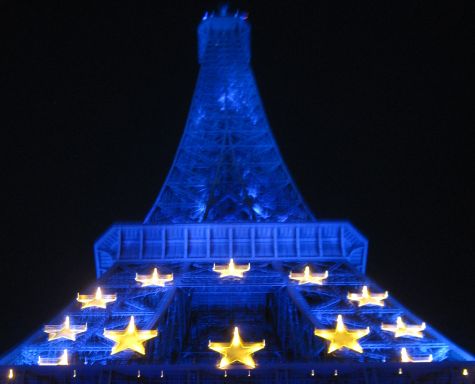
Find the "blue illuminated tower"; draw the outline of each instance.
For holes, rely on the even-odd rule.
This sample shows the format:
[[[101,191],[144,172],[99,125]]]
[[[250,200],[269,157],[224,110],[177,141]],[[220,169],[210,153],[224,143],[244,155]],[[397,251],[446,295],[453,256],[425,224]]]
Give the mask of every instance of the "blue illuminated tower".
[[[313,215],[305,205],[283,162],[269,127],[250,66],[250,26],[239,17],[211,17],[203,20],[198,30],[199,41],[198,56],[201,68],[186,127],[173,164],[156,202],[144,222],[148,224],[173,223],[275,222],[297,222],[314,221]]]
[[[0,359],[1,381],[24,383],[63,382],[100,383],[317,383],[334,382],[357,383],[466,383],[475,375],[473,357],[451,342],[411,312],[365,274],[368,241],[348,222],[316,220],[302,198],[283,161],[269,127],[250,66],[250,26],[241,13],[230,14],[224,9],[220,14],[206,15],[198,28],[200,73],[185,129],[175,159],[159,195],[142,224],[113,225],[95,243],[97,282],[72,294],[72,303],[28,339]],[[255,344],[230,343],[237,339],[238,332],[243,341]]]

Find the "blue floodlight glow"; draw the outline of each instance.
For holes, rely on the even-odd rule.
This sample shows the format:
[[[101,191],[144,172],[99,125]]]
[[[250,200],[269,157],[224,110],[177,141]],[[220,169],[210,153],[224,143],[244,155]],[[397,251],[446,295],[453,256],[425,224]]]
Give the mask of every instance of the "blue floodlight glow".
[[[47,324],[57,324],[53,331],[65,334],[62,324],[86,325],[76,337],[48,337],[43,324],[32,336],[0,359],[0,368],[18,382],[68,381],[124,383],[128,382],[217,383],[227,378],[249,383],[294,383],[333,382],[335,376],[347,383],[380,382],[430,382],[433,377],[454,379],[453,372],[472,374],[474,357],[444,337],[431,326],[429,319],[420,319],[365,275],[368,241],[354,226],[344,221],[317,221],[303,200],[284,163],[268,124],[250,65],[250,29],[245,13],[228,14],[227,8],[222,8],[218,15],[205,13],[198,29],[198,57],[201,67],[186,126],[172,166],[157,198],[143,223],[111,226],[97,241],[94,246],[97,280],[91,287],[71,287],[71,298],[78,292],[94,292],[100,286],[108,300],[104,305],[95,295],[80,295],[79,300],[94,302],[85,309],[75,300]],[[217,275],[216,265],[232,264],[245,269],[245,273]],[[239,337],[229,338],[239,326]],[[257,347],[241,340],[257,341]]]

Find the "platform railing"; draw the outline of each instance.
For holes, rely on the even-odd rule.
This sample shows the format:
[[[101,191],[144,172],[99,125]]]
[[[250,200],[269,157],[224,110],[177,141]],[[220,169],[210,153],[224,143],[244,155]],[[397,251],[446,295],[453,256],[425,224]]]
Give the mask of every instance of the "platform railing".
[[[355,267],[361,272],[365,272],[368,241],[348,222],[321,222],[312,223],[192,224],[148,225],[138,224],[117,224],[108,229],[95,244],[95,258],[98,278],[117,262],[175,262],[186,261],[201,262],[233,258],[244,261],[260,261],[269,260],[292,261],[306,260],[347,262]]]

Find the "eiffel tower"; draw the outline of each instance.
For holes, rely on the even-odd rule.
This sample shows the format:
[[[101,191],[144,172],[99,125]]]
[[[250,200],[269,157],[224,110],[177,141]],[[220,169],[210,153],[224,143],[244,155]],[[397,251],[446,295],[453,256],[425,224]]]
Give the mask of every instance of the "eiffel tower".
[[[0,381],[8,383],[317,383],[467,383],[475,376],[474,357],[450,341],[404,306],[365,274],[368,240],[349,221],[317,221],[302,198],[283,161],[267,121],[250,66],[250,29],[246,15],[223,8],[219,13],[205,15],[198,29],[198,55],[200,71],[186,126],[172,166],[160,193],[143,223],[111,226],[95,243],[96,283],[71,292],[71,304],[29,338],[0,359]]]

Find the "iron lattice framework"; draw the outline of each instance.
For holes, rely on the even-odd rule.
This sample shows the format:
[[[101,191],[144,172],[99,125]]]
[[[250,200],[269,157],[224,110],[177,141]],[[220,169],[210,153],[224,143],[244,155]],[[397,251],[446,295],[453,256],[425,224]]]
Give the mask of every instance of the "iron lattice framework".
[[[98,280],[80,293],[94,294],[98,286],[111,299],[105,308],[82,308],[76,299],[48,324],[61,324],[67,315],[71,324],[84,327],[75,339],[49,339],[43,328],[0,359],[1,380],[8,382],[161,383],[298,383],[334,382],[357,383],[466,383],[474,366],[473,357],[445,338],[428,324],[423,331],[423,337],[411,336],[396,337],[381,324],[397,324],[399,317],[409,324],[422,324],[422,320],[404,307],[391,294],[386,298],[383,289],[366,276],[367,240],[348,222],[317,222],[305,205],[282,160],[268,126],[249,65],[249,26],[241,14],[231,15],[224,12],[218,16],[205,17],[198,30],[201,70],[188,121],[175,160],[158,198],[143,224],[113,225],[94,245]],[[236,363],[224,370],[218,368],[219,354],[209,348],[209,340],[229,340],[231,330],[236,325],[246,340],[265,340],[265,348],[255,353],[256,369]],[[106,335],[105,329],[114,332],[127,329],[132,316],[139,330],[158,330],[158,335],[145,343],[145,356],[130,349],[111,355],[113,343]],[[368,334],[358,341],[363,353],[344,347],[328,353],[329,341],[315,335],[315,330],[333,330],[340,315],[349,330],[368,330]],[[248,262],[243,277],[220,277],[213,264],[227,264],[232,257],[239,266]],[[384,305],[359,305],[354,299],[365,287],[378,294]],[[167,278],[163,286],[141,286],[139,276],[149,275],[155,267]],[[320,274],[321,284],[299,284],[292,272],[302,277],[306,267]],[[431,355],[433,361],[424,363],[401,362],[403,349],[414,361]],[[39,362],[58,363],[65,350],[68,354],[67,366],[38,366]]]
[[[241,222],[289,222],[314,220],[312,214],[305,205],[283,162],[269,127],[250,66],[250,26],[239,17],[212,17],[203,20],[198,30],[199,38],[199,59],[201,68],[186,127],[173,164],[156,202],[144,222],[150,224],[164,223]]]

